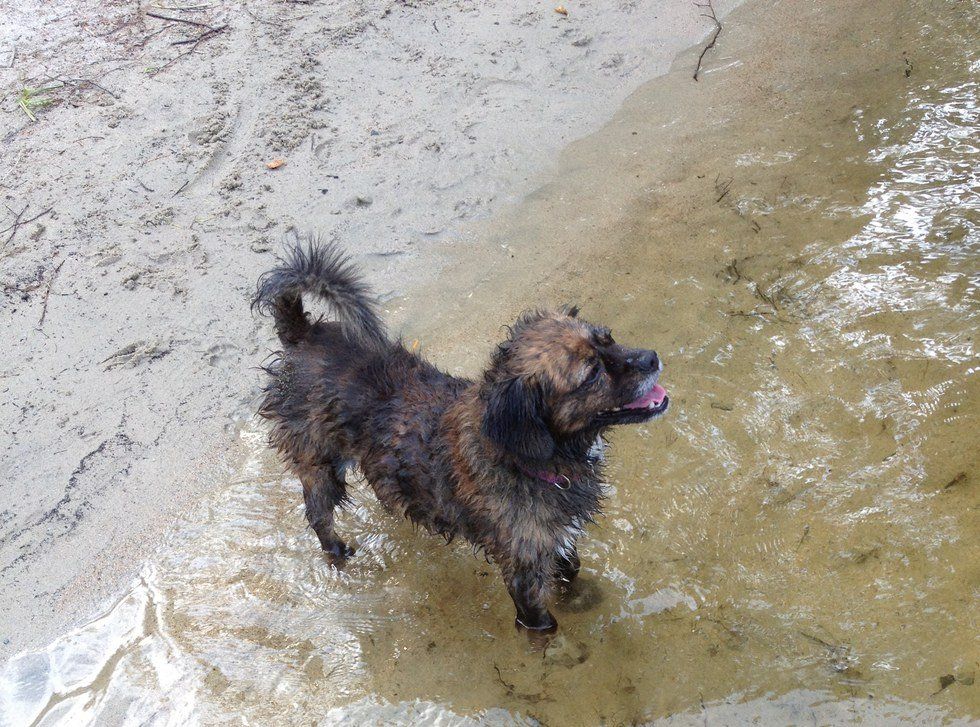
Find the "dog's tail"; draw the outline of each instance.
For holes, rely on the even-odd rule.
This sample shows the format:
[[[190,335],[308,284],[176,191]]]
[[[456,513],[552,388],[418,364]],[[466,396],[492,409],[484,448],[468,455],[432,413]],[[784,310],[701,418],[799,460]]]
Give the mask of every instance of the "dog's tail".
[[[388,343],[386,332],[367,287],[347,255],[334,244],[324,244],[311,237],[304,246],[300,241],[290,249],[281,265],[265,273],[259,280],[252,308],[273,316],[277,334],[284,343],[296,344],[307,336],[313,325],[303,309],[302,294],[307,293],[324,302],[339,323],[343,334],[348,340],[367,348],[378,349]]]

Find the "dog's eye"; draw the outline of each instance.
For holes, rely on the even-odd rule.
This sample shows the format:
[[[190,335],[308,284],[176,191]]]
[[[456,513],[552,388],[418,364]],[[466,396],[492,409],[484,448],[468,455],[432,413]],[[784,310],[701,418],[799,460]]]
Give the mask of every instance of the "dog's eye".
[[[589,387],[597,383],[603,371],[603,367],[601,361],[593,366],[585,380],[581,386],[582,388]]]
[[[595,341],[601,346],[608,346],[613,345],[614,341],[610,330],[606,328],[602,328],[595,331]]]

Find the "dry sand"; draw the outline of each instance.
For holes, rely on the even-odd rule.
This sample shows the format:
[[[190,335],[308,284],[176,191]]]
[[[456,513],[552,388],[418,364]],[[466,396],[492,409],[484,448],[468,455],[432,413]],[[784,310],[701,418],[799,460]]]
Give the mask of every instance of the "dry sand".
[[[556,14],[551,3],[378,2],[125,2],[6,0],[0,4],[0,256],[4,327],[0,328],[3,444],[0,462],[0,657],[43,642],[86,617],[129,577],[175,516],[206,493],[227,469],[226,452],[237,421],[251,413],[259,380],[256,367],[273,341],[268,328],[248,313],[249,292],[285,235],[299,228],[344,241],[387,301],[432,283],[449,258],[467,252],[463,226],[522,196],[564,146],[598,128],[643,81],[666,71],[675,55],[713,31],[695,4],[668,2],[566,3],[568,16]],[[721,18],[735,3],[715,3]]]

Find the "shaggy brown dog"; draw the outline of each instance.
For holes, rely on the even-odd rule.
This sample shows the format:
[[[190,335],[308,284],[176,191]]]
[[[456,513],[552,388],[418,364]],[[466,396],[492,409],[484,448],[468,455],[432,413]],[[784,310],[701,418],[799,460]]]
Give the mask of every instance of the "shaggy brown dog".
[[[580,570],[575,541],[599,511],[601,492],[601,431],[613,425],[647,421],[667,410],[667,393],[656,383],[662,365],[654,351],[627,348],[613,341],[609,330],[577,319],[577,309],[525,312],[493,354],[489,366],[478,383],[447,375],[388,337],[367,291],[352,265],[336,248],[312,244],[293,249],[287,261],[261,278],[254,305],[274,316],[276,330],[284,348],[268,371],[271,377],[260,413],[273,422],[271,439],[303,484],[307,518],[324,549],[339,567],[353,552],[334,532],[334,509],[346,501],[345,468],[356,462],[382,503],[446,539],[459,535],[485,551],[499,567],[517,610],[517,624],[533,631],[553,632],[557,624],[546,607],[557,581],[571,581]],[[325,301],[338,322],[310,321],[301,303],[303,292]]]

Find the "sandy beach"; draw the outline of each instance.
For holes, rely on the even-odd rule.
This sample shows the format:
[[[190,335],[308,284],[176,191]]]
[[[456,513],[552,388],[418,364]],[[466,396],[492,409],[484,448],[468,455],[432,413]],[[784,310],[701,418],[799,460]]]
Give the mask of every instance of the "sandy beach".
[[[661,1],[568,5],[564,16],[545,3],[262,2],[193,4],[0,2],[0,213],[3,307],[0,420],[4,437],[0,457],[0,658],[43,642],[86,617],[132,575],[173,519],[207,493],[228,469],[227,453],[237,427],[253,411],[260,362],[273,341],[265,324],[252,318],[247,304],[257,275],[269,266],[281,241],[300,229],[344,242],[388,301],[431,283],[468,237],[459,230],[528,192],[534,178],[567,144],[599,128],[638,85],[667,70],[675,54],[713,33],[714,26],[695,5]],[[732,2],[714,5],[722,18]]]

